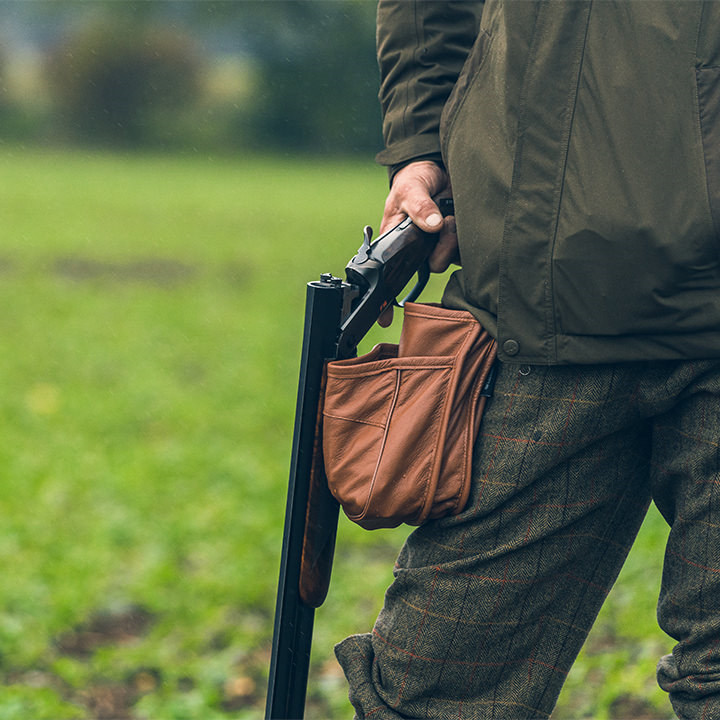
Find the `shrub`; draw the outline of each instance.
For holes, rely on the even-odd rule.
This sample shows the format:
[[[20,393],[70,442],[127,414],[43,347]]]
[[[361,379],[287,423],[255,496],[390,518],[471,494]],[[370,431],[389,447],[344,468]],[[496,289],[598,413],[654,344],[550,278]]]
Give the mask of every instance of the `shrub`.
[[[198,52],[191,38],[179,32],[146,26],[116,18],[106,18],[87,24],[66,39],[48,55],[48,76],[61,122],[62,132],[72,138],[96,142],[137,146],[162,140],[164,125],[185,108],[191,107],[199,95],[202,63]]]

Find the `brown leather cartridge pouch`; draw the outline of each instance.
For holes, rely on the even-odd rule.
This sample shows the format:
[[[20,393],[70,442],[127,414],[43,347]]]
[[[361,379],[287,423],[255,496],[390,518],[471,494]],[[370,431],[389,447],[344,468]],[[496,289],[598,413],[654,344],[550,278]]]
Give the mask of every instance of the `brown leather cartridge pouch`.
[[[328,363],[323,415],[323,453],[329,488],[351,520],[368,529],[397,526],[403,523],[414,525],[463,510],[470,492],[472,451],[486,400],[483,389],[495,359],[496,343],[469,312],[448,309],[434,304],[406,303],[400,344],[381,344],[362,357]]]

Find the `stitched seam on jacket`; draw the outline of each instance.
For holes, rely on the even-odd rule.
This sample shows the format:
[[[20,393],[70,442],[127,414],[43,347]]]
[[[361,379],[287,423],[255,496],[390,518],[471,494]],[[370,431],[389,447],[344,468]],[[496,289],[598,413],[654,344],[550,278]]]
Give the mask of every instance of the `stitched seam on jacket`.
[[[580,60],[578,64],[576,83],[571,107],[566,108],[569,115],[566,131],[563,131],[564,155],[560,177],[560,181],[557,191],[555,218],[555,225],[552,240],[550,244],[548,260],[549,284],[546,289],[548,309],[546,317],[546,332],[551,338],[554,348],[554,358],[558,358],[558,335],[556,326],[557,320],[554,293],[554,276],[553,259],[557,240],[560,214],[562,206],[562,200],[565,182],[574,118],[583,70],[591,15],[592,15],[592,0],[591,1],[588,10]]]
[[[473,52],[477,48],[477,52],[482,52],[482,56],[478,65],[472,72],[461,98],[457,101],[457,105],[452,111],[452,115],[449,115],[441,138],[441,148],[443,157],[446,158],[449,146],[449,141],[459,116],[471,92],[482,69],[486,63],[492,43],[493,37],[485,30],[479,32],[476,42],[478,44],[470,50],[471,54],[467,57],[469,61]],[[481,38],[485,39],[481,42]]]

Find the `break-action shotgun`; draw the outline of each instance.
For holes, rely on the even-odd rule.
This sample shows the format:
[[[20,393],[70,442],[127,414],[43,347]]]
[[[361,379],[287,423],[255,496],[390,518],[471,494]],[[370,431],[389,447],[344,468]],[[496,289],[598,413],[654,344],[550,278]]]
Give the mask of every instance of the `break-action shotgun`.
[[[324,601],[328,591],[335,544],[339,505],[328,490],[323,463],[321,426],[324,367],[328,361],[354,357],[359,343],[387,307],[392,305],[416,272],[419,280],[404,301],[415,300],[428,281],[427,259],[437,240],[437,236],[425,233],[407,219],[374,241],[370,227],[365,227],[363,244],[347,266],[345,280],[326,273],[307,285],[304,329],[287,501],[266,710],[267,720],[298,720],[303,718],[315,611]],[[444,216],[452,213],[452,198],[437,201]]]

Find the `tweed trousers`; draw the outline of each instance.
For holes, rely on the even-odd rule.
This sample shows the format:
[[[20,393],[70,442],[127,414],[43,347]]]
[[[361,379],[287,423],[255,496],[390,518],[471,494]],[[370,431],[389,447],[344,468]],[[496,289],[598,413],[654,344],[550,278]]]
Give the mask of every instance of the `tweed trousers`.
[[[335,648],[349,682],[351,700],[359,718],[389,719],[409,718],[515,719],[548,718],[565,678],[619,572],[651,501],[655,502],[670,526],[657,615],[662,629],[677,641],[672,653],[659,661],[657,676],[679,718],[720,719],[720,361],[667,361],[596,366],[527,367],[501,364],[494,396],[487,406],[474,452],[473,485],[468,506],[460,515],[427,523],[411,534],[397,559],[394,579],[372,633],[352,636]]]

